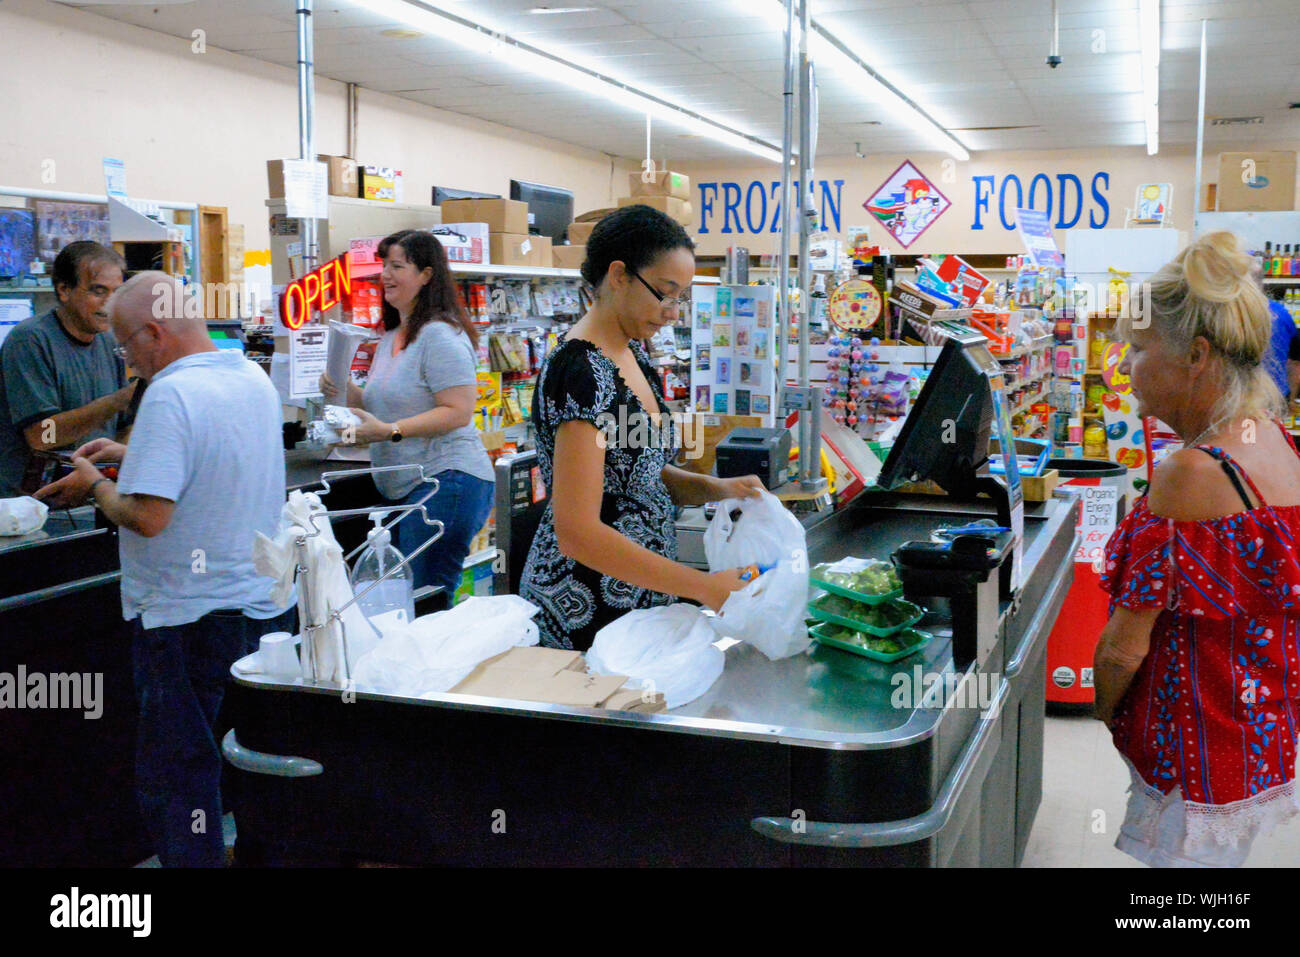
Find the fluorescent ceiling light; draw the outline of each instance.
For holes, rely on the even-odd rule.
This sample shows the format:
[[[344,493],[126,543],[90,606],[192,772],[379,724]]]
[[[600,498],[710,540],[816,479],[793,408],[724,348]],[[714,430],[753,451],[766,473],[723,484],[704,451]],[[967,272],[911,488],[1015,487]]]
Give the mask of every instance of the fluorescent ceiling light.
[[[351,0],[352,5],[409,25],[439,39],[446,39],[486,56],[497,57],[511,66],[524,69],[538,76],[573,87],[587,94],[593,94],[635,113],[651,116],[684,131],[780,163],[781,151],[756,137],[745,134],[705,115],[686,110],[606,76],[590,68],[576,65],[556,55],[521,42],[448,10],[442,10],[414,0]],[[433,0],[444,4],[448,0]]]
[[[1161,40],[1160,35],[1160,0],[1139,0],[1139,25],[1143,90],[1143,117],[1145,124],[1148,156],[1156,154],[1159,146],[1159,67]]]
[[[970,160],[969,151],[960,141],[870,65],[867,57],[856,51],[814,20],[810,20],[809,57],[818,63],[828,65],[838,71],[849,71],[858,83],[864,75],[868,81],[867,97],[884,105],[891,111],[892,117],[924,137],[936,148],[962,161]],[[754,9],[754,0],[738,0],[737,4],[748,12],[760,16],[777,30],[783,32],[785,25],[784,0],[761,0],[762,6]],[[798,11],[796,5],[795,36],[797,43],[799,24]]]

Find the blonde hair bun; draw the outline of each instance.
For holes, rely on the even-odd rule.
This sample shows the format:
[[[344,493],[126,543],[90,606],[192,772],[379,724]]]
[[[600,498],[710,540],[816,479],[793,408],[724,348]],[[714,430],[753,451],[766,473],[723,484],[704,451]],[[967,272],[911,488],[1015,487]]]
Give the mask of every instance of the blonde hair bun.
[[[1185,248],[1179,257],[1190,294],[1199,299],[1215,303],[1226,303],[1241,295],[1243,286],[1255,287],[1253,272],[1256,262],[1241,249],[1234,234],[1226,230],[1203,235]]]

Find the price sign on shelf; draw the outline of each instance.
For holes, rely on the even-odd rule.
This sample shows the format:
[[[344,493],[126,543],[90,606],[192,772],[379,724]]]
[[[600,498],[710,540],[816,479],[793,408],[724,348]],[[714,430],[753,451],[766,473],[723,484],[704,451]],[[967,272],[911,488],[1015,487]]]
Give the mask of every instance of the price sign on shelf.
[[[1103,562],[1105,547],[1116,527],[1120,489],[1114,486],[1098,485],[1081,485],[1081,512],[1077,528],[1080,534],[1080,544],[1075,556],[1075,562],[1093,564]]]

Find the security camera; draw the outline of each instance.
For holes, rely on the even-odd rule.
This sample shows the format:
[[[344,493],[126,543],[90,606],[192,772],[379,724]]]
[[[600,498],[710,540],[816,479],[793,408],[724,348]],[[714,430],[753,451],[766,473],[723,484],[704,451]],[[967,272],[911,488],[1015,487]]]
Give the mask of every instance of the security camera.
[[[1062,62],[1062,57],[1054,54],[1048,56],[1045,61],[1048,66],[1052,69],[1057,68]]]

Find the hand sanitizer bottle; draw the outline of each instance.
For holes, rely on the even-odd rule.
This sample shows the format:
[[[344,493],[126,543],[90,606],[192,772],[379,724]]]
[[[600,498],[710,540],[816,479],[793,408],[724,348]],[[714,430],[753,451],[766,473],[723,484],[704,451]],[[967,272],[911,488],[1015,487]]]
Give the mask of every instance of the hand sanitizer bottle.
[[[403,611],[407,622],[414,620],[413,581],[409,565],[398,569],[381,582],[380,579],[403,561],[403,556],[392,543],[390,531],[382,527],[384,513],[378,512],[371,516],[374,526],[367,534],[368,545],[356,562],[351,577],[354,594],[359,595],[375,582],[380,582],[358,600],[358,606],[368,619],[392,611]]]

